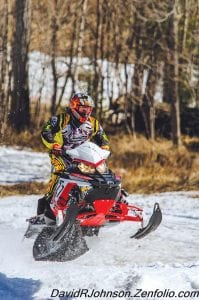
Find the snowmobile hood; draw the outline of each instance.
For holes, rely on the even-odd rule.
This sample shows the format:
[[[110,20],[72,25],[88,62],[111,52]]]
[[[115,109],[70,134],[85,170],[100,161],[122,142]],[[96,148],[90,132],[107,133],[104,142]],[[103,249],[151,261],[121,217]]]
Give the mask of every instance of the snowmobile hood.
[[[91,142],[90,142],[87,141],[82,144],[74,149],[66,150],[66,153],[73,159],[81,160],[82,161],[87,162],[90,164],[96,165],[102,161],[102,160],[106,160],[110,154],[110,151],[100,148],[99,146]]]

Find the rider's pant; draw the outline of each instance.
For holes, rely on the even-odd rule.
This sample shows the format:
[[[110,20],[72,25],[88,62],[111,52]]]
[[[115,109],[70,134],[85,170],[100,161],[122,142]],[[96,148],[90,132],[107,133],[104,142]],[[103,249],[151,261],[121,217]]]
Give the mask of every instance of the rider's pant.
[[[51,164],[51,177],[49,182],[48,184],[47,191],[46,195],[47,193],[48,198],[51,198],[52,194],[53,195],[56,184],[59,178],[59,173],[62,173],[66,168],[67,164],[65,160],[60,156],[55,156],[54,154],[50,154]]]
[[[59,178],[59,173],[63,172],[67,167],[68,164],[67,163],[63,158],[59,156],[55,156],[54,154],[50,154],[51,166],[51,176],[50,180],[48,184],[46,193],[44,197],[38,200],[37,213],[37,215],[43,214],[46,211],[50,211],[50,202],[55,189],[56,184]]]

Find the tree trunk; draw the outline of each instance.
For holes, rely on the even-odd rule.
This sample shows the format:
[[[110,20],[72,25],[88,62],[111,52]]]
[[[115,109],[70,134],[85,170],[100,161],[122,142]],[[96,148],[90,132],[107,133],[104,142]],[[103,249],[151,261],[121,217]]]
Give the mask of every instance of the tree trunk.
[[[0,36],[0,42],[1,40],[0,49],[0,108],[1,106],[0,113],[0,135],[4,135],[6,128],[6,119],[8,104],[6,100],[8,91],[7,88],[7,84],[6,79],[8,76],[8,58],[7,60],[8,54],[8,1],[6,0],[3,4],[2,2],[0,7],[1,13],[1,18],[2,24],[1,22],[2,30]]]
[[[144,52],[142,39],[143,31],[142,22],[139,18],[138,12],[141,10],[140,6],[138,5],[136,14],[135,15],[134,32],[135,32],[134,45],[135,56],[134,71],[132,79],[132,88],[131,95],[132,97],[131,102],[129,105],[133,106],[131,110],[130,108],[131,114],[132,119],[133,117],[131,124],[134,124],[134,108],[135,104],[139,104],[141,107],[142,103],[142,95],[143,77],[144,73],[143,60],[143,50]],[[135,136],[135,128],[132,127],[132,131]]]
[[[101,17],[101,5],[100,0],[97,0],[96,3],[96,21],[95,36],[94,55],[94,60],[93,64],[94,70],[93,89],[93,94],[95,105],[95,113],[98,118],[98,107],[99,89],[99,72],[98,59],[99,51],[100,35]]]
[[[183,52],[186,47],[187,34],[188,30],[189,13],[189,2],[188,0],[184,0],[184,10],[183,25],[182,43],[181,52]]]
[[[172,63],[173,61],[173,65],[171,66],[173,75],[173,95],[171,104],[172,106],[171,118],[172,122],[172,136],[173,144],[177,146],[179,146],[181,142],[180,139],[181,135],[180,124],[180,107],[178,89],[179,72],[178,71],[179,66],[178,61],[178,18],[176,9],[177,7],[177,0],[173,2],[175,6],[173,17],[172,15],[172,21],[171,34],[173,42],[171,45],[170,51],[171,57],[170,56]]]
[[[77,39],[77,50],[76,63],[76,67],[74,71],[75,88],[79,88],[78,84],[79,78],[79,72],[81,73],[80,59],[82,56],[82,52],[84,36],[85,22],[86,13],[87,7],[87,0],[82,0],[80,4],[79,11],[77,14],[78,19],[79,21],[79,25]]]
[[[170,10],[173,10],[173,13],[169,17],[167,21],[166,47],[166,51],[164,71],[163,94],[163,101],[171,104],[171,118],[172,138],[173,144],[177,146],[181,143],[180,139],[181,135],[180,124],[180,108],[178,87],[179,77],[179,69],[178,46],[178,27],[177,4],[177,0],[170,0]]]
[[[146,84],[145,97],[144,96],[145,101],[143,101],[143,105],[145,105],[146,109],[146,115],[147,113],[146,120],[147,123],[146,128],[147,133],[148,131],[148,136],[151,140],[155,140],[155,113],[154,98],[156,89],[157,79],[157,67],[156,62],[157,60],[155,51],[155,47],[151,50],[150,61],[149,60],[150,67],[148,70],[148,76]]]
[[[51,34],[50,43],[50,48],[51,64],[53,80],[53,91],[51,99],[51,105],[50,112],[51,110],[51,115],[55,115],[56,113],[56,105],[57,93],[58,81],[58,77],[56,65],[56,60],[57,40],[57,35],[58,29],[57,18],[58,2],[59,1],[55,0],[53,2],[53,9],[51,18],[50,23]]]
[[[10,117],[10,125],[18,131],[21,131],[30,126],[30,101],[29,97],[28,74],[27,65],[28,57],[29,37],[28,33],[30,21],[29,18],[29,0],[16,0],[15,3],[14,14],[15,26],[14,39],[12,47],[13,76],[13,87],[11,104]]]

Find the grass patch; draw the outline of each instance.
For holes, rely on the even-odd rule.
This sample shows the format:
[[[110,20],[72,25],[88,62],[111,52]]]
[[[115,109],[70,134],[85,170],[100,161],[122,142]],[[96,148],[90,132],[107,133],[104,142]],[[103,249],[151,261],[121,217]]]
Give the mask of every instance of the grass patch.
[[[27,194],[25,195],[38,194],[44,194],[46,191],[47,185],[43,183],[33,182],[29,182],[31,183],[23,183],[11,185],[0,185],[0,197],[10,196],[18,194],[22,195]]]
[[[1,136],[0,146],[17,146],[23,148],[30,148],[34,150],[35,151],[44,151],[46,150],[44,146],[41,141],[40,132],[40,130],[33,130],[35,129],[26,130],[20,133],[18,133],[12,129],[8,128],[6,132],[3,136]]]
[[[160,139],[154,142],[149,141],[141,136],[135,139],[128,136],[116,136],[111,138],[111,143],[113,151],[113,155],[110,159],[110,166],[115,172],[121,175],[124,187],[131,193],[148,193],[172,191],[191,190],[199,190],[199,152],[190,150],[189,145],[193,141],[191,140],[182,146],[178,148],[172,146],[171,141]]]

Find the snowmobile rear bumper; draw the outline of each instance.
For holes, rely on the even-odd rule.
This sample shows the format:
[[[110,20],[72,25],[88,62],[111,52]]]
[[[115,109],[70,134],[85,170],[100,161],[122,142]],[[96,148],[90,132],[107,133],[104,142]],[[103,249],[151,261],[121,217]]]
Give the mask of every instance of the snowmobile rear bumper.
[[[155,203],[152,216],[150,218],[148,223],[145,227],[141,228],[133,235],[130,238],[140,239],[144,237],[150,233],[156,230],[160,224],[162,220],[162,213],[160,207],[158,203]]]

